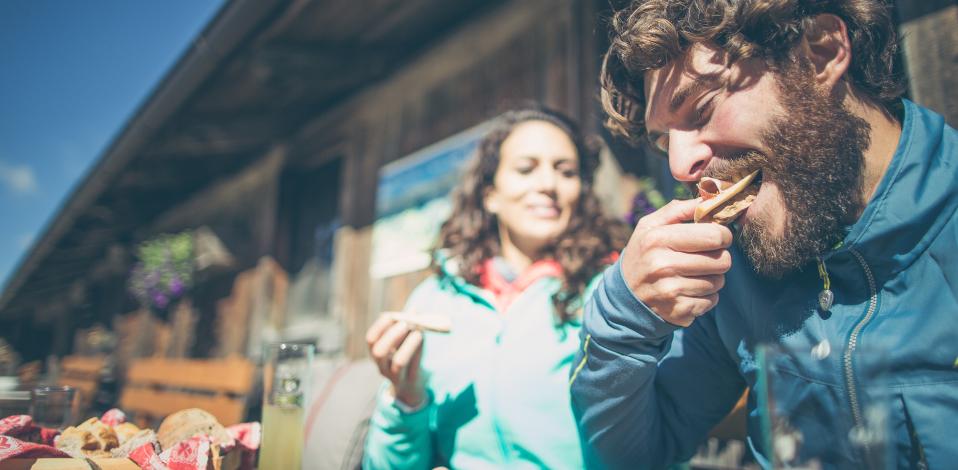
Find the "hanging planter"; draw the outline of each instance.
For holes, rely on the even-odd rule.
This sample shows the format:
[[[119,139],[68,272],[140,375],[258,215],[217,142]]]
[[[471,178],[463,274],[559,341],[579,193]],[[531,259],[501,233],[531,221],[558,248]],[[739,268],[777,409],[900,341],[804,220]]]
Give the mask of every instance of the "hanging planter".
[[[132,296],[143,306],[153,311],[163,318],[173,305],[193,288],[195,270],[193,233],[188,231],[182,233],[161,235],[140,244],[136,249],[137,262],[131,270],[128,283],[128,289]]]

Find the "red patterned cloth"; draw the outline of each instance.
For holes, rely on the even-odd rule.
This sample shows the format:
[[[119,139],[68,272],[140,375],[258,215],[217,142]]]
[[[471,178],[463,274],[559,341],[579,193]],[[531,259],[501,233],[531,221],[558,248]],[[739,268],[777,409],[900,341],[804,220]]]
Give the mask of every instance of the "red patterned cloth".
[[[60,432],[54,430],[40,427],[35,425],[31,417],[27,415],[13,415],[0,420],[0,462],[9,458],[33,458],[56,457],[68,457],[68,455],[52,447],[54,439]]]
[[[182,441],[158,454],[159,445],[155,441],[144,445],[133,451],[129,456],[142,470],[206,470],[212,454],[212,442],[209,436],[201,435]],[[240,470],[251,470],[255,469],[256,454],[261,438],[261,429],[259,423],[244,423],[227,428],[228,433],[234,440],[220,445],[222,452],[242,452]]]
[[[209,436],[203,435],[201,436],[195,436],[189,439],[179,442],[172,447],[163,451],[160,455],[160,460],[165,462],[170,470],[206,470],[210,458],[211,448],[211,440]]]
[[[227,431],[234,440],[235,444],[240,447],[236,450],[242,451],[240,470],[253,470],[256,466],[257,451],[261,441],[261,425],[257,422],[251,423],[243,423],[228,427]]]
[[[143,445],[131,452],[128,458],[138,465],[142,470],[168,470],[166,464],[161,461],[159,455],[157,455],[157,449],[158,445],[155,443],[149,443]]]
[[[124,412],[118,409],[114,408],[106,412],[100,419],[101,422],[111,427],[113,427],[126,422],[126,416]]]
[[[12,415],[0,420],[0,434],[5,435],[20,435],[24,430],[29,429],[34,427],[32,418],[28,415]]]
[[[58,450],[51,446],[22,441],[11,436],[0,435],[0,462],[10,458],[47,458],[68,457],[70,456]]]
[[[0,421],[0,435],[4,435],[35,443],[50,445],[54,445],[54,439],[59,435],[59,431],[54,429],[41,427],[34,424],[32,418],[28,415],[12,415]]]
[[[480,278],[481,287],[491,292],[495,297],[494,301],[496,309],[500,312],[504,312],[521,293],[535,282],[544,277],[563,277],[563,271],[561,265],[553,260],[539,260],[531,265],[512,282],[508,281],[495,266],[495,260],[490,258],[483,262],[481,269]]]
[[[14,458],[66,457],[70,457],[53,447],[53,440],[61,433],[55,429],[43,428],[32,423],[34,419],[27,415],[12,415],[0,420],[0,462]]]
[[[261,441],[261,425],[257,422],[243,423],[228,427],[227,432],[235,441],[239,445],[245,450],[249,450],[256,451]]]

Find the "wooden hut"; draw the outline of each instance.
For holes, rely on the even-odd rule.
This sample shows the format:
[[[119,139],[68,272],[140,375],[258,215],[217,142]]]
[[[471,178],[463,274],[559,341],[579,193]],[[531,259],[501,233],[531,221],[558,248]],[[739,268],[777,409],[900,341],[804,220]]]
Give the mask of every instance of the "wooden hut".
[[[398,304],[419,275],[414,268],[372,272],[379,191],[385,171],[431,148],[452,149],[468,140],[471,131],[510,106],[531,99],[569,113],[598,133],[597,68],[608,34],[602,18],[621,1],[579,0],[233,0],[224,6],[113,141],[75,190],[21,263],[0,296],[0,332],[28,359],[71,353],[77,330],[104,323],[121,335],[120,348],[131,355],[158,354],[142,350],[142,342],[168,336],[159,354],[209,356],[254,352],[259,340],[300,335],[337,347],[354,358],[364,355],[363,332],[380,307]],[[125,287],[135,245],[155,235],[203,227],[215,237],[203,243],[222,246],[231,261],[201,277],[187,302],[180,302],[165,333],[131,301]],[[898,0],[912,97],[945,114],[953,125],[958,117],[955,93],[958,8],[952,0]],[[661,166],[613,143],[617,160],[610,160],[603,182],[611,207],[622,210],[620,196],[633,187],[617,173],[615,164],[634,174],[662,174]]]

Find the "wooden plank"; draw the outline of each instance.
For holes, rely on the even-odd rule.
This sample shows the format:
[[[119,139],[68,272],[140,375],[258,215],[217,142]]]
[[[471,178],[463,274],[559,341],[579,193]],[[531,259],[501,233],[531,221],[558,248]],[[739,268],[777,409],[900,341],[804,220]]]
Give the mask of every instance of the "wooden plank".
[[[72,387],[77,389],[81,406],[84,409],[90,406],[98,388],[98,380],[81,379],[66,377],[62,377],[57,381],[60,385]]]
[[[600,62],[602,53],[600,42],[600,37],[606,34],[607,29],[601,25],[599,11],[609,3],[602,0],[579,0],[573,3],[572,10],[573,25],[570,34],[576,59],[572,67],[578,69],[578,76],[570,76],[570,86],[573,93],[578,93],[579,104],[575,114],[579,119],[581,127],[584,131],[598,133],[602,127],[599,110],[598,98]],[[577,70],[570,69],[569,73],[574,74]]]
[[[303,127],[290,147],[297,148],[299,143],[306,141],[337,126],[362,126],[362,121],[383,122],[383,110],[409,103],[423,102],[425,96],[453,78],[471,73],[475,76],[485,76],[489,70],[477,70],[477,64],[487,60],[494,60],[503,51],[515,46],[517,40],[542,20],[551,16],[557,7],[565,7],[569,0],[562,1],[563,6],[557,6],[555,0],[528,0],[508,2],[464,25],[446,38],[433,44],[413,61],[399,69],[394,76],[369,87],[360,93],[325,111]],[[475,97],[472,106],[489,105],[484,100],[490,98],[487,94]],[[502,88],[514,87],[514,83],[509,80],[496,84]],[[470,111],[458,105],[455,112],[462,113]],[[430,142],[416,144],[417,148]]]
[[[955,86],[958,85],[958,5],[943,6],[941,1],[926,3],[926,0],[899,0],[900,13],[906,21],[900,26],[906,67],[908,74],[911,98],[917,103],[930,108],[944,116],[947,123],[953,126],[958,126],[958,94],[954,93]],[[933,4],[940,4],[934,9],[929,8]],[[931,10],[923,10],[921,5]]]
[[[240,423],[243,419],[246,405],[245,398],[231,398],[222,395],[212,396],[172,391],[163,391],[145,388],[126,386],[122,393],[120,403],[122,409],[134,413],[141,413],[154,417],[161,418],[178,411],[189,408],[200,408],[215,416],[222,425],[228,426]]]
[[[335,286],[331,308],[335,314],[339,315],[344,324],[346,337],[345,353],[350,359],[359,359],[367,356],[367,348],[364,337],[372,317],[369,311],[370,276],[369,268],[372,239],[372,228],[368,226],[361,229],[346,227],[339,229],[336,236],[335,249],[334,279],[333,284]]]
[[[61,362],[61,370],[58,384],[72,387],[78,390],[80,406],[83,410],[90,406],[98,388],[100,372],[104,366],[106,360],[105,356],[73,356],[64,356]]]
[[[123,458],[109,458],[103,459],[99,458],[95,458],[90,460],[92,460],[100,470],[138,470],[141,468],[131,460]]]
[[[90,470],[93,468],[84,459],[58,458],[49,458],[31,459],[15,458],[0,462],[0,470]],[[96,458],[91,459],[99,470],[139,470],[139,468],[135,463],[128,459],[122,458]]]
[[[149,225],[149,233],[177,230],[185,226],[197,225],[229,215],[249,215],[250,205],[249,198],[236,196],[254,194],[261,198],[269,198],[284,163],[286,152],[285,146],[279,145],[273,147],[232,177],[208,185],[190,197],[159,215]]]
[[[153,384],[162,386],[243,394],[248,393],[253,381],[254,366],[248,361],[241,358],[229,358],[221,360],[197,360],[149,358],[135,361],[131,364],[127,377],[128,383],[139,385],[148,385]]]
[[[55,458],[44,458],[42,459],[11,459],[0,462],[0,470],[91,470],[90,466],[85,460],[79,459]]]
[[[747,403],[749,391],[747,388],[736,404],[726,417],[710,431],[709,437],[714,437],[725,440],[735,439],[736,440],[745,441],[747,437]]]
[[[65,356],[61,361],[61,374],[80,377],[98,376],[105,363],[105,356]]]
[[[370,282],[369,269],[372,241],[372,223],[375,218],[375,202],[379,168],[381,164],[384,149],[388,148],[389,135],[396,127],[394,120],[388,119],[384,122],[393,124],[388,129],[384,126],[358,130],[351,136],[352,144],[349,154],[344,157],[339,211],[344,226],[337,231],[334,244],[333,289],[333,298],[330,304],[333,313],[342,320],[345,332],[345,352],[347,357],[355,359],[365,357],[367,347],[362,339],[370,319],[369,304]]]

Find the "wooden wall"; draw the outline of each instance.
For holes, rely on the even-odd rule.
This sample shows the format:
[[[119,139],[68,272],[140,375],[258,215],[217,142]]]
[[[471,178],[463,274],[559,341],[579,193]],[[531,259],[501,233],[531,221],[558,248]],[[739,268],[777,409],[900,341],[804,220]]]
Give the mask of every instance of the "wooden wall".
[[[958,126],[958,96],[955,92],[955,87],[958,83],[958,0],[898,0],[897,3],[905,66],[909,83],[909,95],[912,100],[943,115],[950,126]]]
[[[333,312],[342,319],[346,343],[346,353],[353,358],[365,356],[364,331],[378,312],[370,311],[369,255],[371,250],[371,225],[375,217],[375,190],[378,180],[378,169],[384,164],[489,119],[512,106],[535,100],[594,124],[597,106],[594,83],[597,72],[594,1],[586,0],[514,0],[466,24],[386,80],[313,120],[290,146],[292,159],[345,153],[340,213],[345,226],[338,235],[335,262]]]

